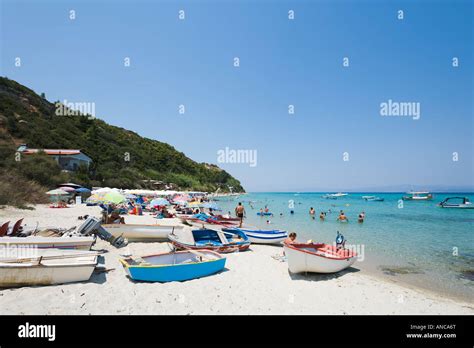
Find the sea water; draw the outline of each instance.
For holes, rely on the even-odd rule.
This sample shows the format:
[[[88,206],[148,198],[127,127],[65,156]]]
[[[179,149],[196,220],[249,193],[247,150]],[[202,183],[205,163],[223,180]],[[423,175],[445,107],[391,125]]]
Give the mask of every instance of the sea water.
[[[238,197],[228,198],[218,198],[218,204],[224,213],[230,211],[234,216],[234,208],[238,202],[242,202],[246,210],[246,218],[245,223],[262,229],[283,229],[296,232],[298,241],[306,242],[310,240],[332,244],[338,231],[342,233],[350,245],[356,245],[364,254],[363,260],[355,263],[353,267],[380,276],[420,286],[436,292],[474,302],[474,209],[463,209],[441,208],[436,205],[446,198],[456,196],[467,197],[474,203],[474,193],[434,194],[434,199],[426,201],[402,201],[403,193],[351,193],[347,196],[336,199],[326,199],[322,197],[325,193],[250,193]],[[266,206],[275,215],[261,217],[256,214]],[[375,196],[384,198],[384,202],[374,201],[365,201],[361,196]],[[341,209],[350,221],[343,223],[336,221]],[[364,223],[358,223],[358,216],[363,210],[366,217]],[[327,212],[326,219],[321,222],[319,215],[321,211]],[[316,212],[314,220],[309,213],[310,206],[314,208]]]

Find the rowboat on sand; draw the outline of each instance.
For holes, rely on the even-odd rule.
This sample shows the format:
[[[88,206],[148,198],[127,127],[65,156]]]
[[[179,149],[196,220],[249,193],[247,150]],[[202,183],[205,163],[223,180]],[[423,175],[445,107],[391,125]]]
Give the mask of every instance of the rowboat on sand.
[[[291,273],[313,272],[318,273],[336,273],[351,266],[356,260],[357,255],[355,252],[342,248],[339,249],[334,246],[322,243],[316,244],[288,244],[284,243],[284,249],[288,262],[288,267]]]
[[[93,251],[73,250],[45,249],[34,249],[22,250],[15,248],[15,250],[9,250],[16,255],[12,257],[8,255],[0,257],[0,287],[14,287],[44,285],[59,284],[75,282],[86,281],[90,278],[98,262],[98,253]]]
[[[287,231],[279,230],[255,230],[239,228],[233,229],[222,229],[222,231],[229,232],[236,230],[242,231],[249,239],[251,243],[258,244],[279,244],[285,240],[288,236]]]
[[[225,253],[248,250],[250,243],[249,238],[242,232],[238,230],[226,231],[207,229],[194,229],[187,227],[180,230],[175,230],[174,233],[170,233],[168,237],[174,246],[179,249],[205,249],[214,251],[220,253]]]
[[[121,236],[125,238],[130,242],[144,242],[167,241],[169,234],[176,230],[182,229],[185,226],[180,226],[153,224],[106,224],[101,226],[115,237],[119,237]]]
[[[50,249],[54,248],[59,249],[72,249],[89,250],[94,243],[95,242],[95,238],[91,236],[77,237],[69,237],[65,236],[61,237],[53,237],[31,236],[26,237],[0,237],[0,248],[13,246],[18,247],[24,247],[46,249]]]
[[[207,250],[185,250],[174,252],[140,257],[136,258],[132,257],[121,259],[120,260],[127,274],[131,279],[139,281],[156,282],[184,281],[204,277],[220,272],[225,266],[226,258],[213,251]]]

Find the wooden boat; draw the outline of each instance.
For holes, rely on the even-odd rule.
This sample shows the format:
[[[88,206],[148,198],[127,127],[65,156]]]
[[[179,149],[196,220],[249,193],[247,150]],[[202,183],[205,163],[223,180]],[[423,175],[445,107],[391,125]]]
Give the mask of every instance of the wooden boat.
[[[204,220],[194,217],[180,217],[183,222],[192,223],[206,223],[218,226],[229,227],[235,226],[239,223],[236,221],[222,221],[209,218],[208,218]]]
[[[98,253],[91,251],[74,250],[44,249],[31,249],[24,250],[16,248],[11,248],[6,254],[15,254],[15,257],[0,257],[0,287],[11,287],[28,286],[57,284],[86,281],[90,278],[97,264],[98,258]]]
[[[474,209],[474,205],[472,202],[471,203],[467,197],[449,197],[444,200],[438,204],[439,207],[446,208],[469,209]]]
[[[128,276],[134,280],[152,282],[184,281],[203,277],[211,275],[221,271],[225,266],[226,258],[213,251],[205,250],[187,250],[134,258],[133,257],[121,259],[120,260]]]
[[[407,192],[408,196],[404,196],[403,195],[402,200],[412,200],[416,201],[425,200],[430,200],[434,197],[433,196],[431,193],[422,191],[420,192]]]
[[[232,232],[207,229],[193,229],[188,227],[180,230],[176,230],[168,236],[169,240],[179,249],[203,249],[215,251],[219,253],[226,253],[246,250],[250,247],[250,242],[247,236],[242,232],[238,230],[233,230]]]
[[[59,249],[74,249],[89,250],[94,243],[95,242],[95,238],[91,236],[87,237],[66,237],[68,236],[60,237],[53,237],[31,236],[26,237],[0,237],[0,248],[5,247],[13,246],[18,247],[26,247],[44,249],[50,249],[54,248]]]
[[[130,242],[143,242],[168,241],[168,235],[176,229],[182,229],[183,226],[166,225],[156,224],[105,224],[101,226],[115,237],[119,237],[121,236],[125,238]]]
[[[249,239],[251,243],[258,244],[279,244],[285,240],[288,236],[287,231],[279,230],[254,230],[238,228],[239,229],[222,229],[222,231],[227,232],[231,232],[235,230],[242,231]]]
[[[334,246],[322,243],[318,244],[285,244],[284,245],[285,254],[287,258],[290,272],[295,273],[309,272],[322,273],[335,273],[351,266],[356,260],[357,255],[355,252],[345,249],[338,249]]]

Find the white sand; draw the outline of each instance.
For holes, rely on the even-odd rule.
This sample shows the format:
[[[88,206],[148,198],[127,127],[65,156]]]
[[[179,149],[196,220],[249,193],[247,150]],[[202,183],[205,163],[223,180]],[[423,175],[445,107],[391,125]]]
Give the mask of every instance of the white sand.
[[[107,273],[95,274],[89,282],[38,287],[28,287],[0,290],[0,314],[292,314],[474,314],[474,304],[454,301],[420,289],[413,289],[357,272],[357,263],[347,272],[342,272],[337,275],[289,275],[286,263],[275,260],[271,255],[282,254],[282,247],[252,245],[250,251],[227,255],[226,271],[215,275],[186,282],[158,283],[136,283],[127,278],[118,260],[119,255],[127,251],[123,249],[116,249],[104,241],[98,241],[94,249],[106,249],[110,251],[100,260],[106,267],[115,269]],[[0,221],[15,220],[20,217],[25,217],[25,222],[30,225],[69,227],[81,224],[77,216],[88,214],[99,216],[100,208],[82,206],[66,209],[51,209],[45,206],[38,206],[32,211],[10,208],[0,209]],[[126,249],[134,254],[142,256],[170,249],[167,243],[130,243]],[[126,223],[148,223],[158,221],[148,216],[142,217],[126,216]]]

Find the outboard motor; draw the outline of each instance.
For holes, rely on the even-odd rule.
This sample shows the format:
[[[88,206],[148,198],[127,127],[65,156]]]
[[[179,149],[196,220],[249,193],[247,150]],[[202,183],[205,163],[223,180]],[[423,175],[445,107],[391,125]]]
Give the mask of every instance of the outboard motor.
[[[69,235],[79,235],[83,236],[96,235],[101,239],[107,241],[114,246],[118,248],[124,247],[128,244],[128,240],[121,236],[115,237],[101,226],[101,222],[97,218],[93,217],[88,217],[85,222],[84,222],[73,232]]]

